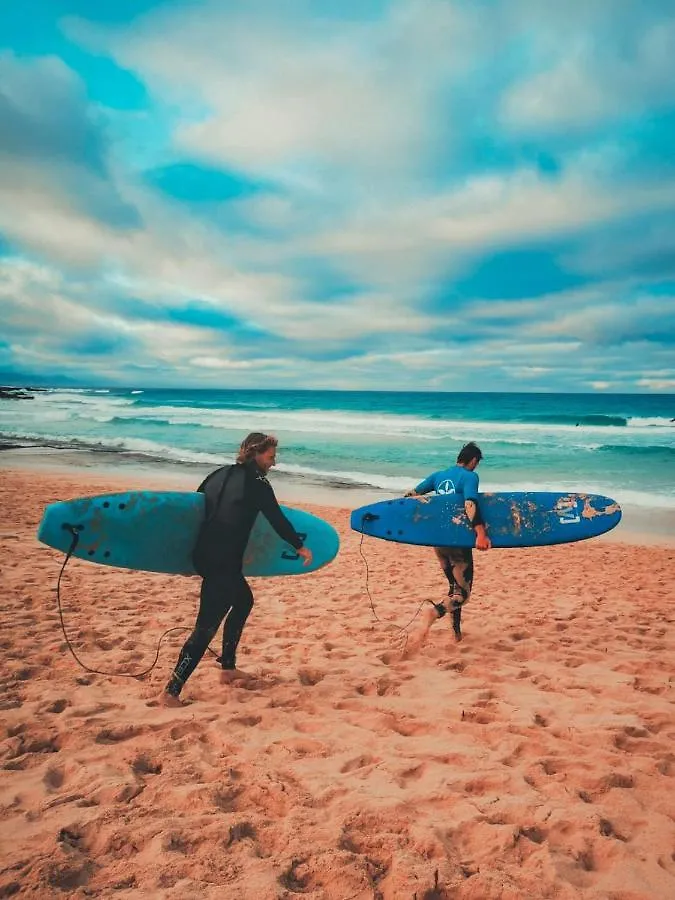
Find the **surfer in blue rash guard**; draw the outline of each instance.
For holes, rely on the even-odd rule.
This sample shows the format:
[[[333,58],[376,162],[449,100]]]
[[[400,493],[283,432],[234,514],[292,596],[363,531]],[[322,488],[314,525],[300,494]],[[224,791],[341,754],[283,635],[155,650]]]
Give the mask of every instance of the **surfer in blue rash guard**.
[[[404,496],[409,497],[420,497],[433,491],[440,495],[457,494],[463,498],[465,510],[469,521],[476,534],[475,548],[482,551],[491,549],[491,542],[487,534],[480,512],[478,500],[479,478],[475,471],[482,457],[481,449],[471,441],[461,449],[458,455],[456,465],[448,469],[432,473]],[[435,552],[449,583],[448,594],[454,635],[457,641],[462,641],[461,621],[463,605],[469,600],[473,582],[473,556],[471,548],[453,547],[435,547]],[[435,618],[441,618],[449,611],[444,603],[433,604],[434,610],[433,617],[427,624],[427,629]]]
[[[200,661],[224,618],[221,658],[222,680],[226,684],[236,673],[236,651],[247,619],[253,605],[253,595],[243,573],[243,556],[257,515],[262,512],[280,537],[291,545],[308,566],[313,556],[279,506],[266,474],[276,464],[277,438],[254,431],[243,440],[235,464],[217,469],[207,477],[197,490],[205,494],[205,517],[193,553],[193,562],[196,570],[202,577],[199,611],[194,629],[180,652],[176,667],[161,697],[163,705],[174,706],[180,705],[179,695],[185,683]]]

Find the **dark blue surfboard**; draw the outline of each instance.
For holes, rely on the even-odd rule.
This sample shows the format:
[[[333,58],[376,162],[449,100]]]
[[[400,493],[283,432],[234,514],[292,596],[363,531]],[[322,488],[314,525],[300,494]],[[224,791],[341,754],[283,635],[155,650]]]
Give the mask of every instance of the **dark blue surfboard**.
[[[66,526],[74,526],[78,531],[80,540],[72,556],[95,563],[132,569],[173,574],[195,575],[191,555],[204,514],[204,494],[196,492],[133,491],[122,493],[94,496],[53,503],[46,507],[38,531],[38,540],[65,553],[71,545],[72,533]],[[314,561],[306,567],[294,549],[280,538],[262,515],[257,516],[244,556],[244,574],[250,576],[269,576],[302,574],[316,570],[332,561],[340,548],[338,534],[330,524],[307,512],[282,506],[283,511],[312,552]]]
[[[532,492],[480,493],[479,506],[493,547],[509,548],[541,546],[579,541],[600,535],[614,528],[621,519],[621,509],[614,500],[600,495],[576,493]],[[351,514],[351,526],[354,531],[395,542],[432,546],[474,547],[475,535],[468,522],[462,500],[455,495],[427,495],[420,498],[402,498],[377,502],[354,510]]]

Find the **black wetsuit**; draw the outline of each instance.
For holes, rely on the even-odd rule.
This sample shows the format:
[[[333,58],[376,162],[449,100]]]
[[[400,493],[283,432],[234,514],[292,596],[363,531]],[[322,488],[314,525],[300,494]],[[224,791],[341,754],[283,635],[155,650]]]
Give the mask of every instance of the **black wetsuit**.
[[[279,536],[297,550],[303,546],[302,540],[280,508],[272,488],[263,471],[253,462],[221,468],[210,474],[197,490],[205,494],[205,517],[193,553],[193,561],[196,571],[203,577],[199,610],[194,630],[181,650],[176,667],[166,689],[176,697],[201,659],[222,621],[227,616],[223,629],[222,654],[220,661],[223,669],[234,669],[237,646],[253,603],[251,590],[243,575],[243,556],[256,516],[262,512]]]

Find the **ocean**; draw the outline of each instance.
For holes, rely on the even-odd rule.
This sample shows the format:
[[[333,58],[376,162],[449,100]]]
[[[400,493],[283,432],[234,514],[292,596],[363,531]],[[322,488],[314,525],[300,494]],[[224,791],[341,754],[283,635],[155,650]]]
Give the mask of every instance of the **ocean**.
[[[51,389],[35,392],[33,400],[0,401],[0,441],[5,444],[114,452],[120,460],[202,471],[233,460],[240,441],[250,431],[272,432],[280,439],[277,470],[291,478],[307,478],[330,487],[356,487],[394,495],[406,491],[430,472],[453,464],[460,446],[471,439],[477,442],[485,454],[479,470],[482,490],[572,490],[605,494],[624,504],[662,510],[675,510],[675,395],[653,394],[431,393],[256,390],[92,389]]]

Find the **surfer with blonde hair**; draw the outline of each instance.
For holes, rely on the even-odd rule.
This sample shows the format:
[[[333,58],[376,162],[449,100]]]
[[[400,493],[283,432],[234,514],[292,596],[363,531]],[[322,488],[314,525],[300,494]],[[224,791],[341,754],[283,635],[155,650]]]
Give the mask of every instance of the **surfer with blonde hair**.
[[[281,509],[266,475],[276,463],[277,437],[259,432],[252,432],[242,441],[235,463],[218,469],[211,473],[197,489],[205,495],[205,516],[193,552],[194,569],[202,576],[199,609],[194,629],[180,652],[176,666],[162,696],[162,703],[171,706],[181,705],[179,697],[185,683],[201,660],[223,619],[222,653],[219,659],[222,670],[221,680],[226,683],[236,675],[236,652],[245,625],[254,602],[251,590],[243,574],[243,557],[257,514],[262,513],[280,537],[294,548],[307,566],[312,562],[312,554]]]

